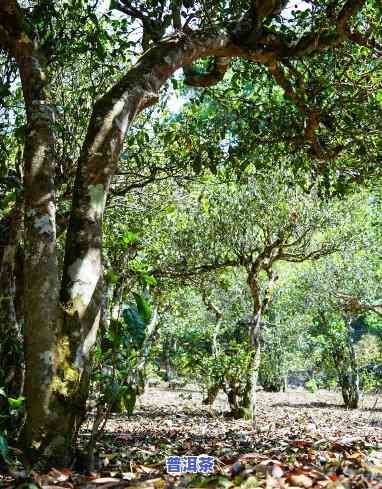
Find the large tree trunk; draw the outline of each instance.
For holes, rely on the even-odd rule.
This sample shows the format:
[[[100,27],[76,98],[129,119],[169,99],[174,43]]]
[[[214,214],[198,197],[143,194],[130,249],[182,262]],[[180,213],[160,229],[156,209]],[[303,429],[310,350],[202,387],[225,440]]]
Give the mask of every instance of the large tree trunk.
[[[214,383],[216,384],[212,384],[209,388],[208,386],[206,396],[202,402],[203,404],[212,406],[212,405],[216,399],[220,389],[223,388],[223,384],[222,384]]]
[[[226,393],[228,400],[230,411],[229,415],[236,419],[240,419],[240,418],[244,417],[244,408],[241,403],[240,400],[239,390],[240,388],[239,384],[232,384],[226,387]]]
[[[24,153],[25,215],[25,338],[27,418],[22,438],[30,461],[49,458],[53,463],[64,465],[70,460],[73,440],[83,418],[88,388],[89,358],[95,342],[100,316],[102,281],[102,219],[107,193],[121,153],[124,136],[135,116],[146,107],[157,101],[160,88],[177,69],[199,58],[209,56],[233,56],[242,52],[227,35],[218,33],[199,33],[187,36],[175,36],[160,43],[142,56],[138,63],[106,94],[95,104],[78,165],[67,237],[62,284],[60,293],[56,235],[54,187],[54,122],[55,108],[50,102],[45,88],[50,84],[43,53],[36,41],[28,36],[30,29],[16,0],[0,3],[0,44],[16,61],[19,68],[27,115],[27,127]]]
[[[244,380],[240,379],[240,381],[235,380],[231,381],[225,381],[222,387],[227,396],[228,401],[230,409],[229,415],[237,419],[245,417],[247,411],[251,404],[251,400],[250,396],[251,390],[251,379]]]
[[[55,464],[66,465],[69,461],[74,430],[73,425],[68,421],[67,402],[70,387],[76,382],[75,391],[82,389],[77,378],[67,361],[69,346],[62,334],[62,314],[59,307],[59,277],[56,235],[56,213],[54,189],[55,157],[54,145],[55,141],[54,126],[56,109],[50,102],[47,93],[49,78],[44,57],[36,41],[28,36],[29,29],[24,20],[23,13],[15,0],[0,3],[0,16],[1,20],[0,39],[3,45],[16,60],[19,70],[26,110],[27,123],[24,152],[24,181],[25,257],[24,261],[25,355],[26,370],[25,389],[27,416],[21,438],[28,463],[49,461]],[[72,334],[81,335],[79,329]],[[69,414],[76,410],[75,404]]]
[[[353,371],[348,371],[341,374],[340,382],[342,394],[343,399],[345,407],[352,409],[357,409],[359,401],[359,380],[358,373]]]
[[[197,58],[226,51],[229,43],[232,47],[232,52],[239,51],[226,36],[217,35],[207,39],[175,39],[164,42],[148,51],[134,67],[105,95],[95,105],[79,161],[74,188],[71,216],[67,234],[63,276],[60,298],[61,307],[64,312],[64,319],[58,342],[60,346],[66,371],[61,388],[63,395],[62,403],[65,407],[60,416],[60,423],[66,427],[68,433],[76,433],[84,417],[88,385],[87,386],[89,355],[95,343],[100,315],[102,282],[102,223],[105,204],[111,180],[115,172],[121,151],[125,134],[134,118],[138,113],[158,100],[159,90],[175,70]],[[69,452],[73,441],[68,434],[63,451]]]
[[[0,7],[2,19],[9,50],[16,59],[19,69],[26,109],[27,123],[24,152],[25,222],[25,356],[26,367],[25,388],[27,415],[22,436],[23,443],[31,460],[36,459],[41,453],[60,455],[54,448],[61,446],[61,440],[65,435],[58,420],[60,411],[56,387],[60,360],[57,342],[57,333],[59,329],[58,300],[58,272],[55,215],[54,186],[54,107],[49,104],[46,92],[48,80],[43,59],[34,42],[27,35],[22,14],[16,2],[10,1]]]

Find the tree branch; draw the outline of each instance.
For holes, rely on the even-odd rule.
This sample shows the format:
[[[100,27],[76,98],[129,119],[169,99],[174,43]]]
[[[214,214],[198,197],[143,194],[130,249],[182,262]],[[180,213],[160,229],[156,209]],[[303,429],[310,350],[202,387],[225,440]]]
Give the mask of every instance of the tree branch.
[[[362,8],[366,2],[366,0],[347,0],[339,13],[335,22],[334,31],[318,33],[312,32],[302,37],[298,43],[293,47],[287,46],[285,45],[282,58],[299,58],[310,54],[314,52],[326,50],[328,48],[337,46],[348,38],[348,21]]]
[[[338,292],[334,295],[342,301],[341,308],[348,312],[357,313],[369,311],[373,312],[382,317],[382,304],[366,304],[362,303],[358,297],[348,294]]]
[[[382,45],[381,45],[374,39],[367,35],[364,35],[356,31],[352,32],[350,30],[348,31],[347,32],[347,36],[349,40],[356,44],[367,47],[368,48],[377,51],[381,56],[382,52]]]
[[[218,57],[214,58],[211,69],[206,73],[200,73],[193,69],[191,65],[187,65],[183,67],[183,71],[185,76],[185,83],[190,86],[199,87],[208,87],[214,85],[223,79],[225,74],[228,69],[230,65],[231,59],[230,57]]]
[[[205,290],[203,290],[202,294],[202,298],[203,302],[209,311],[210,311],[215,315],[216,321],[221,321],[223,317],[223,312],[212,302],[210,298],[207,297]]]
[[[191,277],[196,275],[230,267],[234,267],[246,264],[248,260],[243,257],[239,257],[234,260],[227,260],[222,262],[218,262],[207,264],[202,265],[191,269],[189,268],[184,268],[184,264],[182,267],[164,270],[155,269],[150,271],[150,275],[157,277],[180,278],[184,278]]]
[[[286,96],[293,101],[298,109],[305,117],[304,137],[309,144],[313,155],[319,160],[323,161],[332,159],[337,156],[344,147],[341,145],[331,149],[327,149],[323,147],[316,133],[317,128],[319,127],[320,121],[323,116],[318,110],[309,108],[305,101],[303,96],[299,94],[286,77],[281,68],[280,63],[275,62],[268,65],[268,69],[276,81],[284,90]],[[300,83],[300,88],[302,91],[303,88]]]
[[[281,12],[288,1],[282,0],[252,0],[251,5],[239,22],[234,28],[231,35],[234,42],[243,47],[249,48],[253,48],[258,42],[259,37],[263,34],[262,23],[265,18],[276,15]]]
[[[285,261],[299,263],[308,260],[315,260],[335,252],[337,247],[330,245],[328,245],[312,251],[306,254],[300,254],[286,253],[281,250],[277,260],[283,260]]]
[[[17,44],[20,40],[23,30],[22,23],[23,25],[23,18],[22,13],[18,4],[15,0],[9,2],[4,1],[0,3],[0,47],[1,47],[14,56]]]

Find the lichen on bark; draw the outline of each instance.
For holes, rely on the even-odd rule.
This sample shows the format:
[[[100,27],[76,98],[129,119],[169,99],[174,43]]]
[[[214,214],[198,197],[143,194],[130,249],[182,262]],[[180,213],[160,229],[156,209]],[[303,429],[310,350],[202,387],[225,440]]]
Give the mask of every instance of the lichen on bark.
[[[90,199],[90,210],[94,213],[96,217],[100,218],[103,214],[105,203],[105,191],[104,187],[102,183],[99,183],[94,185],[90,185],[88,190]]]

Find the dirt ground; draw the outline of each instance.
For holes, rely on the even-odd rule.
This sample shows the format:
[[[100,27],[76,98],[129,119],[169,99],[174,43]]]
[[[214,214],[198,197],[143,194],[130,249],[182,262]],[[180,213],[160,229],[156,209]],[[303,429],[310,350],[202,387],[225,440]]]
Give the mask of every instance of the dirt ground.
[[[96,462],[93,473],[86,472],[79,462],[71,467],[53,469],[48,473],[33,473],[33,481],[42,489],[119,489],[127,487],[134,489],[170,489],[174,488],[249,489],[256,488],[273,489],[351,489],[382,488],[382,400],[371,396],[364,398],[359,410],[349,411],[342,408],[340,394],[321,390],[313,394],[303,390],[290,390],[284,393],[258,392],[258,414],[255,428],[249,420],[234,420],[226,416],[228,406],[224,395],[220,394],[212,408],[202,405],[202,393],[194,386],[172,391],[163,386],[148,388],[141,398],[134,415],[112,415],[107,424],[105,433],[96,446]],[[214,457],[214,470],[209,475],[187,471],[174,475],[167,472],[166,457],[180,456],[185,464],[189,457],[205,456]],[[9,489],[26,487],[7,477],[0,478],[0,486]],[[83,447],[89,438],[92,418],[80,433]]]
[[[163,386],[148,389],[140,399],[135,413],[130,417],[114,415],[107,425],[106,436],[98,448],[99,458],[98,475],[120,477],[127,483],[146,488],[199,487],[241,487],[248,489],[252,487],[287,488],[305,487],[335,489],[377,487],[382,489],[382,399],[369,396],[362,400],[360,409],[351,411],[342,408],[340,395],[336,392],[320,391],[313,394],[303,390],[290,390],[284,393],[258,392],[258,414],[255,429],[249,420],[235,420],[226,417],[228,406],[224,394],[220,394],[212,408],[202,405],[202,393],[192,386],[172,391]],[[206,454],[215,457],[215,473],[208,477],[196,479],[194,474],[183,474],[175,477],[166,473],[165,458],[174,455],[183,456]]]
[[[276,427],[279,432],[289,433],[293,432],[318,431],[331,437],[348,435],[353,437],[357,436],[375,439],[382,442],[382,396],[365,396],[361,401],[359,410],[348,410],[343,407],[340,393],[320,390],[314,394],[302,389],[291,389],[286,392],[268,393],[261,390],[258,393],[258,412],[255,432],[273,431]],[[164,386],[153,388],[147,388],[143,396],[139,399],[135,413],[128,418],[116,416],[108,423],[107,431],[111,432],[120,431],[123,426],[123,432],[135,431],[144,431],[150,425],[160,430],[169,425],[181,433],[183,425],[185,434],[191,429],[202,436],[207,428],[215,420],[222,429],[253,431],[249,420],[231,420],[225,416],[229,409],[225,394],[221,392],[211,408],[202,405],[202,392],[194,386],[176,390],[169,390]]]

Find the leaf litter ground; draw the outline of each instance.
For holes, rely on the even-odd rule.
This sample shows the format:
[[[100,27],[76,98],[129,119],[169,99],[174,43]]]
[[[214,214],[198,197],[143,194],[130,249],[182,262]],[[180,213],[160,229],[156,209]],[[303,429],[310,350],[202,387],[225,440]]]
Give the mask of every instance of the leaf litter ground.
[[[108,422],[104,437],[97,446],[97,472],[86,476],[71,470],[53,470],[48,474],[34,476],[42,487],[100,489],[127,487],[142,489],[193,488],[201,487],[230,489],[237,488],[324,488],[329,489],[382,487],[382,401],[368,396],[363,402],[359,410],[347,411],[341,406],[339,393],[323,391],[313,394],[300,390],[272,394],[263,392],[258,393],[258,415],[255,429],[248,420],[233,420],[226,417],[227,405],[223,395],[219,396],[212,409],[201,405],[202,394],[194,386],[176,391],[168,391],[165,387],[149,388],[141,398],[136,412],[131,416],[114,415]],[[187,456],[205,454],[215,457],[215,473],[208,475],[186,474],[174,476],[166,473],[165,456]],[[90,421],[81,434],[84,442],[89,436]]]

